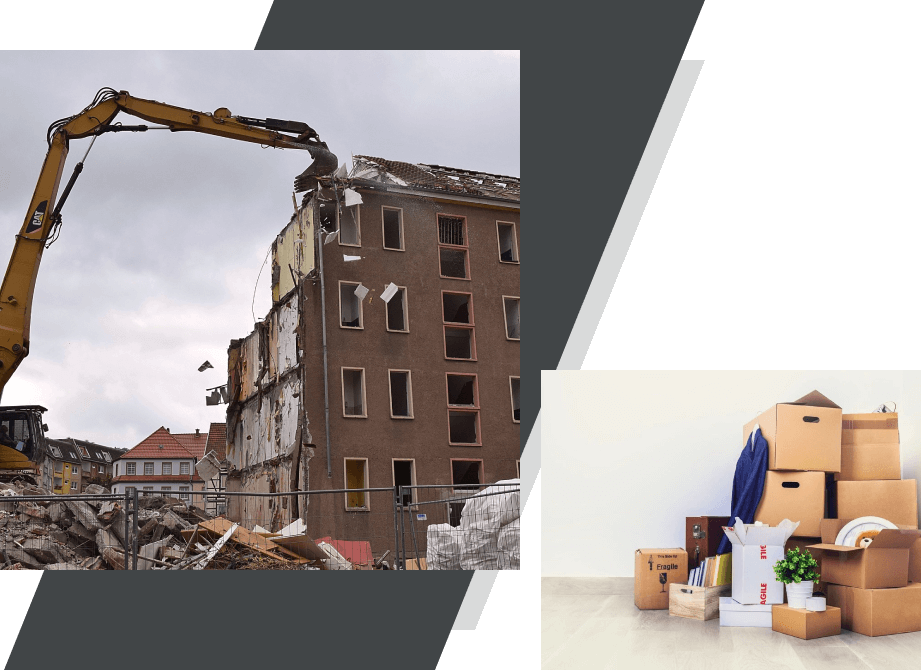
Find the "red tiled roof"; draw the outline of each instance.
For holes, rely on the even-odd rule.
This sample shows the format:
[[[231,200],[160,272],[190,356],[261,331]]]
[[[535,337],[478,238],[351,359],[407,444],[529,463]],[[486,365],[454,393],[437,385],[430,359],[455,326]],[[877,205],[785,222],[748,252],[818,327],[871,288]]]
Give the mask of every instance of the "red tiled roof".
[[[226,423],[211,423],[209,428],[208,439],[206,448],[206,452],[212,450],[216,453],[218,460],[224,460],[226,457]]]
[[[162,426],[146,439],[120,456],[118,460],[136,458],[193,458],[197,455],[191,452]]]
[[[200,433],[196,435],[195,433],[177,433],[171,435],[194,456],[200,460],[206,452],[206,447],[208,439],[208,433]]]
[[[196,472],[191,475],[123,475],[113,478],[112,483],[125,482],[204,482]]]

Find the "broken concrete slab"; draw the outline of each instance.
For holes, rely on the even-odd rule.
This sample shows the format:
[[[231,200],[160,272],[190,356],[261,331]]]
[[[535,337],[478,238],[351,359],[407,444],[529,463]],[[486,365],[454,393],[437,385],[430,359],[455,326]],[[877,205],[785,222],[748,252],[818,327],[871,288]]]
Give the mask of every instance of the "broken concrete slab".
[[[97,510],[86,502],[78,501],[71,501],[67,500],[63,502],[81,524],[89,530],[94,531],[100,530],[103,526],[96,517]]]

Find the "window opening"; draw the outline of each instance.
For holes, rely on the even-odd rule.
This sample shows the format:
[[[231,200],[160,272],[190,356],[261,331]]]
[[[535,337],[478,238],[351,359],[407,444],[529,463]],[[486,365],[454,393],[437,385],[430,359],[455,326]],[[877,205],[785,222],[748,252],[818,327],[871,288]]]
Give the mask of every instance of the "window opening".
[[[365,399],[364,394],[363,369],[353,369],[343,368],[342,373],[343,395],[343,411],[345,416],[353,416],[360,417],[365,416]]]
[[[399,287],[397,292],[390,300],[387,304],[386,311],[386,326],[388,331],[408,332],[408,327],[406,311],[406,288]]]
[[[404,250],[403,233],[402,210],[398,209],[383,208],[383,248],[393,250]]]
[[[520,340],[520,299],[516,297],[503,297],[507,336],[508,339],[516,340]]]
[[[500,261],[504,262],[515,263],[519,262],[516,236],[514,223],[497,222],[498,238]]]
[[[410,371],[405,371],[391,370],[389,373],[390,383],[391,413],[392,417],[413,418],[412,405],[411,386]]]

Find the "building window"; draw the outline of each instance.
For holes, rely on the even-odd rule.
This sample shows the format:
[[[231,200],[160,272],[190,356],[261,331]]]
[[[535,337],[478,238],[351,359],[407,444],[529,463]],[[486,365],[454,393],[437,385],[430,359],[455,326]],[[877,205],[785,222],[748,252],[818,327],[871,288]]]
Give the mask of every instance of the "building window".
[[[387,304],[386,311],[386,329],[391,332],[408,332],[408,315],[407,292],[405,287],[398,287],[398,291],[390,300]]]
[[[402,209],[394,208],[382,207],[383,243],[383,249],[404,251],[403,229]]]
[[[52,454],[55,458],[62,458],[62,454],[60,450],[57,446],[50,444],[48,445],[49,449]]]
[[[518,423],[520,422],[520,377],[510,377],[510,382],[511,402],[513,422]]]
[[[449,445],[479,446],[481,442],[479,434],[479,403],[477,381],[477,375],[447,373],[447,396],[449,427]]]
[[[355,294],[355,290],[361,285],[360,283],[339,281],[340,307],[340,327],[345,328],[363,329],[362,314],[362,300]]]
[[[465,218],[438,215],[439,249],[440,276],[444,278],[469,279],[468,246],[466,231],[466,222]]]
[[[136,491],[136,487],[134,487],[128,486],[130,487],[126,487],[125,492],[133,496]]]
[[[520,340],[520,297],[503,296],[503,304],[506,326],[507,339],[512,340]]]
[[[342,368],[342,385],[343,415],[346,417],[357,417],[366,418],[366,402],[364,378],[364,369],[358,368]]]
[[[391,417],[397,419],[404,418],[413,419],[413,409],[411,379],[411,371],[407,370],[389,370],[389,380],[391,411]]]
[[[154,463],[150,462],[145,462],[143,465],[143,475],[154,475]]]
[[[395,487],[406,486],[415,486],[415,476],[414,459],[393,459],[392,463],[393,473],[393,482]],[[396,488],[396,494],[398,497],[398,501],[407,506],[415,502],[413,489],[404,489],[400,498],[400,489]]]
[[[476,360],[474,325],[474,316],[472,302],[472,294],[442,291],[442,295],[445,347],[445,357],[449,359]]]
[[[519,263],[516,232],[514,223],[497,221],[497,228],[499,255],[500,262],[511,263]]]
[[[107,452],[103,452],[103,457],[106,462],[111,462],[111,457],[109,453]]]
[[[516,460],[516,470],[517,476],[520,480],[521,475],[520,474],[520,460]]]
[[[126,474],[129,475],[136,475],[136,463],[132,462],[128,462],[126,465]]]
[[[144,496],[148,496],[152,495],[153,490],[153,486],[144,486],[142,489],[142,495]]]
[[[343,246],[361,247],[360,232],[360,206],[357,206],[347,207],[339,217],[339,244]]]
[[[319,202],[318,214],[321,228],[327,233],[331,233],[338,230],[338,204],[330,202]]]
[[[455,487],[461,487],[454,490],[455,494],[465,494],[470,495],[476,492],[478,486],[483,483],[483,461],[468,459],[451,459],[452,483]],[[449,524],[455,527],[459,525],[462,512],[465,502],[451,502],[449,506]]]
[[[161,486],[161,492],[171,492],[171,487],[169,486]]]
[[[186,475],[190,474],[190,463],[188,462],[180,462],[180,474],[182,475]]]
[[[90,459],[90,455],[88,451],[85,447],[79,445],[79,449],[83,456]]]
[[[166,475],[172,475],[172,462],[163,462],[161,466],[161,474]]]
[[[182,500],[189,500],[190,496],[188,492],[189,491],[189,487],[180,486],[179,489],[180,492],[179,497]]]
[[[368,479],[368,458],[344,458],[345,489],[364,489],[369,488]],[[345,497],[346,510],[359,511],[369,511],[368,493],[364,491],[357,490],[346,492]]]

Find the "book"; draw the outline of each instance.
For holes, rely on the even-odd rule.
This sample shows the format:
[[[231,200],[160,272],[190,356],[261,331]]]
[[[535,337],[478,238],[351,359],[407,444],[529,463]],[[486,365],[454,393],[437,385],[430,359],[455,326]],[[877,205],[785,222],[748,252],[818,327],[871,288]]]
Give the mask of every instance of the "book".
[[[716,585],[720,585],[731,584],[732,580],[732,554],[730,553],[720,555],[721,559],[717,576]]]

